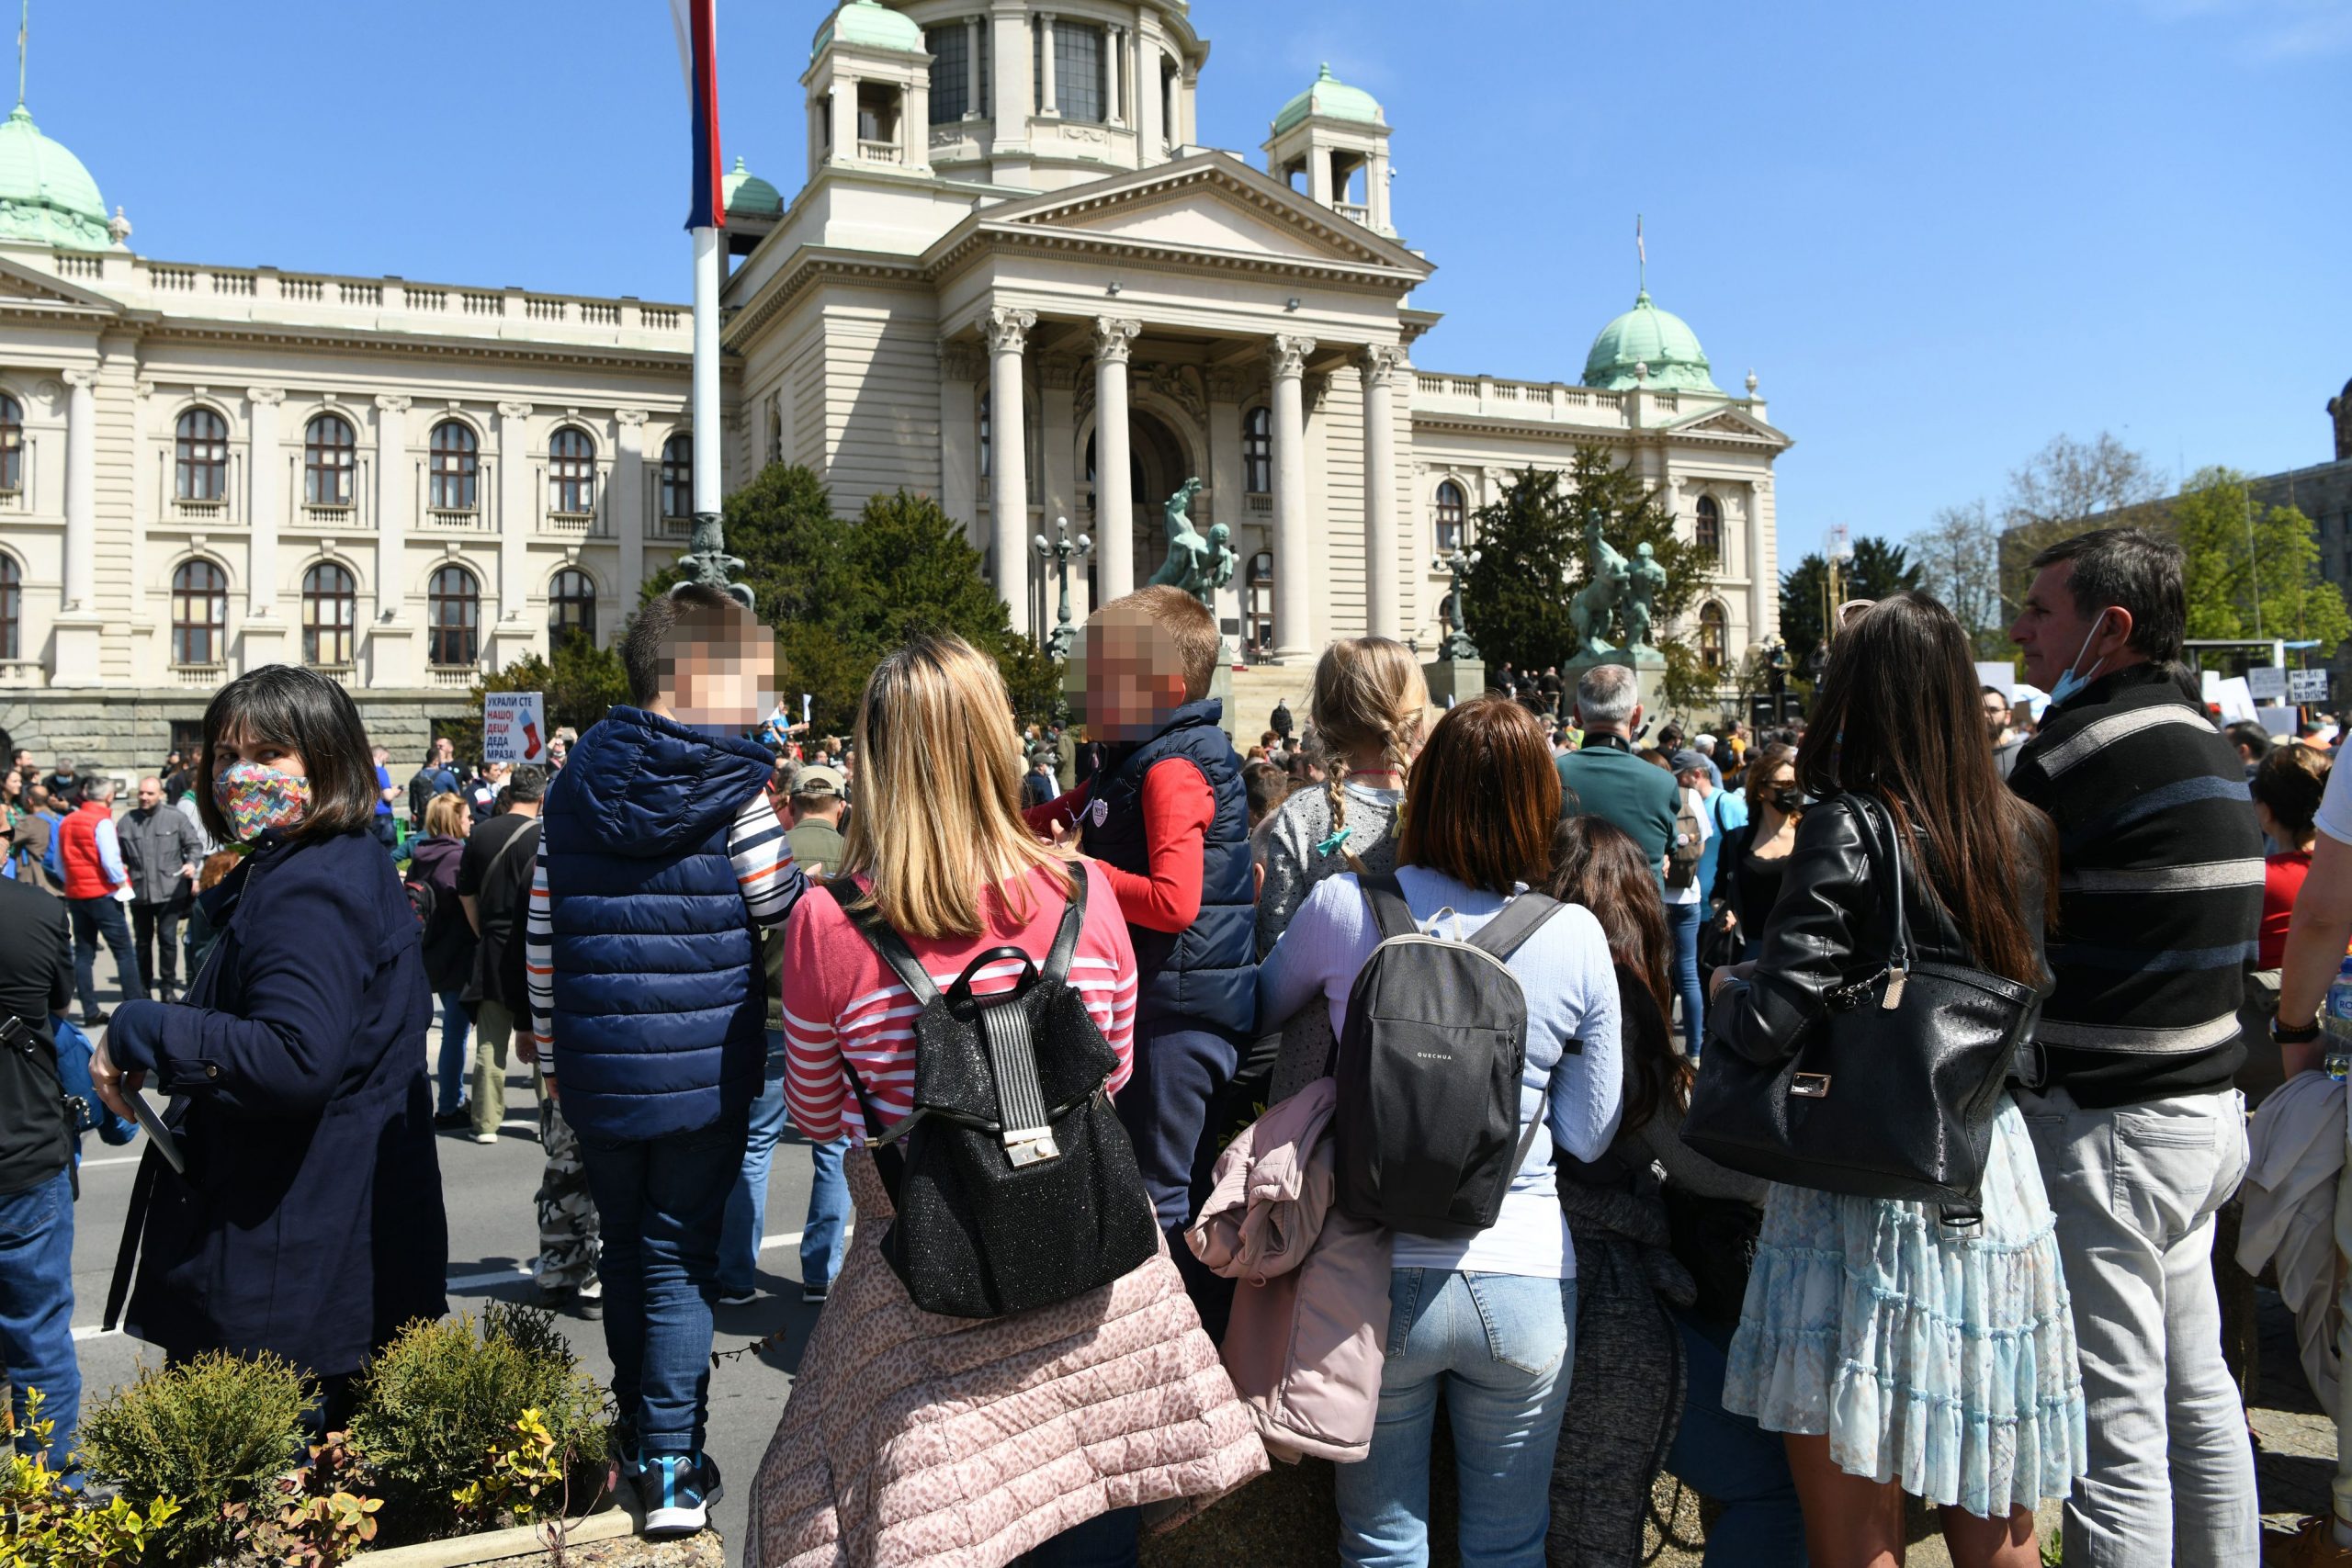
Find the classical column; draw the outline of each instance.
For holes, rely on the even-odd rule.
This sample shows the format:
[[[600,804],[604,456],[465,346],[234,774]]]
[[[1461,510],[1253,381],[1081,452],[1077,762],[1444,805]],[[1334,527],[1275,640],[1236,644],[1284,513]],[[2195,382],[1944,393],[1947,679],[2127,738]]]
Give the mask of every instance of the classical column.
[[[1139,321],[1104,316],[1094,320],[1096,385],[1095,537],[1099,592],[1104,604],[1129,592],[1135,585],[1132,481],[1127,374],[1133,342],[1142,330]]]
[[[966,18],[967,75],[966,119],[981,118],[984,96],[981,65],[981,29],[985,24],[983,17],[975,16]]]
[[[248,513],[248,617],[274,617],[278,599],[277,548],[285,500],[281,492],[281,457],[277,416],[285,393],[283,388],[247,388],[249,404]]]
[[[1033,97],[1033,36],[1024,0],[994,0],[989,24],[992,28],[990,107],[993,122],[991,156],[1025,153]]]
[[[967,538],[985,551],[988,545],[978,530],[978,402],[976,385],[981,374],[980,356],[971,344],[943,340],[939,346],[941,371],[941,504],[947,514],[966,529]]]
[[[1114,27],[1107,29],[1103,53],[1105,82],[1105,120],[1112,127],[1124,128],[1127,123],[1124,109],[1124,91],[1129,73],[1126,68],[1126,29]]]
[[[854,78],[843,76],[837,70],[832,82],[830,107],[834,162],[840,163],[854,162],[858,156],[858,120],[856,104],[857,84]]]
[[[1054,31],[1057,15],[1052,12],[1039,12],[1038,18],[1041,33],[1041,46],[1038,51],[1039,67],[1038,112],[1042,117],[1058,116],[1057,70]]]
[[[506,631],[505,623],[523,619],[526,597],[524,578],[528,541],[536,524],[537,509],[532,499],[533,471],[529,458],[527,422],[535,408],[529,402],[503,401],[497,404],[500,504],[499,527],[499,579],[496,594],[498,630]]]
[[[413,402],[406,395],[376,395],[376,485],[377,540],[375,575],[375,625],[365,631],[369,687],[401,687],[413,684],[411,637],[404,616],[408,579],[405,558],[405,529],[413,511],[412,471],[405,437],[405,416]]]
[[[1135,82],[1136,96],[1136,121],[1139,142],[1139,166],[1148,166],[1165,161],[1165,146],[1168,139],[1164,118],[1166,106],[1162,89],[1162,61],[1156,11],[1144,6],[1136,37],[1136,67]]]
[[[65,534],[61,608],[67,613],[95,614],[97,605],[95,587],[96,450],[96,370],[65,370],[62,378],[68,388],[68,425],[66,445]]]
[[[1015,629],[1025,629],[1028,609],[1027,488],[1023,392],[1023,357],[1027,334],[1037,320],[1035,310],[995,306],[989,310],[985,328],[990,360],[990,501],[993,538],[993,570],[998,592],[1011,610]]]
[[[1273,551],[1276,583],[1276,660],[1283,664],[1302,663],[1313,660],[1311,582],[1320,573],[1308,540],[1303,378],[1305,359],[1316,350],[1315,339],[1278,334],[1268,344],[1272,388],[1271,409],[1273,479]]]
[[[1749,612],[1748,640],[1758,643],[1777,632],[1777,571],[1770,540],[1772,503],[1770,477],[1757,480],[1750,486],[1747,500],[1747,533]]]
[[[1395,372],[1404,355],[1398,346],[1375,344],[1366,347],[1357,358],[1363,387],[1364,435],[1365,551],[1367,634],[1396,638],[1402,636],[1399,586],[1395,437],[1392,389]]]
[[[606,500],[618,539],[620,563],[615,595],[625,611],[635,604],[637,592],[644,579],[645,523],[647,499],[643,458],[643,428],[649,416],[645,410],[621,409],[615,412],[617,429],[612,493]]]

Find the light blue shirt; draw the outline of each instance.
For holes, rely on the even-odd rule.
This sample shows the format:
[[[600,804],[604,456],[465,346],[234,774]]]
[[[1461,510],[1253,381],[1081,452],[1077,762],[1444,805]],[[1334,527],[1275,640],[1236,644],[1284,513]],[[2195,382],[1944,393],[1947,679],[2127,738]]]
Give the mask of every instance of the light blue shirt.
[[[1748,818],[1747,806],[1743,796],[1727,792],[1719,787],[1707,802],[1715,830],[1707,838],[1700,861],[1698,875],[1702,899],[1711,898],[1724,835],[1734,829],[1747,825]]]
[[[119,845],[114,820],[109,817],[99,819],[95,829],[95,840],[104,874],[110,887],[119,887],[129,880],[128,873],[119,852]]]
[[[1618,988],[1602,928],[1589,909],[1572,904],[1544,923],[1506,962],[1524,994],[1529,1026],[1521,1095],[1521,1126],[1544,1116],[1552,1137],[1534,1139],[1493,1227],[1466,1242],[1397,1235],[1393,1242],[1392,1266],[1573,1278],[1574,1259],[1556,1198],[1552,1144],[1588,1162],[1607,1149],[1618,1128],[1623,1084]],[[1348,997],[1355,978],[1381,940],[1355,875],[1342,873],[1317,883],[1258,970],[1258,997],[1261,1021],[1283,1021],[1321,995],[1336,1033],[1343,1031]],[[1404,866],[1396,872],[1406,900],[1424,932],[1464,940],[1503,908],[1507,899],[1424,867]]]

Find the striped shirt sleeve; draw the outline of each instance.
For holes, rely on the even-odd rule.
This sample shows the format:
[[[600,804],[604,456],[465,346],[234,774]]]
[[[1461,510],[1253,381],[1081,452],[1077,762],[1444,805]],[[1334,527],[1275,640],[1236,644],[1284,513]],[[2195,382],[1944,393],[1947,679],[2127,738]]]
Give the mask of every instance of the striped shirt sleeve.
[[[546,840],[543,832],[537,850],[527,905],[525,955],[531,1032],[543,1065],[551,1073],[551,1017],[553,1012],[550,903],[546,865]]]
[[[764,789],[749,799],[729,829],[728,850],[743,899],[757,923],[769,928],[783,922],[808,886],[807,879],[792,857],[786,823],[780,818],[769,795]]]

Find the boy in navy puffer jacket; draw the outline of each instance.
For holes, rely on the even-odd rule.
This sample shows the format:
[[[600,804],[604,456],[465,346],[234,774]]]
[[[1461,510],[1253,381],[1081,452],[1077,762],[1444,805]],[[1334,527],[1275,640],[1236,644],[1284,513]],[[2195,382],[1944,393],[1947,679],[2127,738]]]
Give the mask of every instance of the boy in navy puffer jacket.
[[[548,788],[526,935],[534,1056],[546,1052],[547,1082],[574,1131],[601,1228],[605,1314],[622,1465],[639,1488],[649,1536],[702,1529],[719,1478],[702,1449],[721,1217],[746,1145],[750,1106],[763,1085],[766,1010],[758,931],[781,923],[806,886],[766,792],[773,759],[743,736],[774,704],[773,637],[722,591],[690,584],[644,606],[632,623],[622,650],[635,706],[616,706],[582,737]]]
[[[1129,927],[1138,970],[1134,1077],[1116,1100],[1174,1257],[1213,1338],[1221,1335],[1232,1288],[1200,1267],[1179,1235],[1191,1217],[1201,1141],[1213,1103],[1232,1077],[1255,1025],[1254,876],[1239,758],[1221,727],[1222,704],[1207,695],[1223,648],[1216,620],[1204,605],[1180,588],[1155,584],[1102,607],[1085,628],[1085,702],[1091,739],[1107,744],[1103,766],[1083,785],[1025,815],[1038,832],[1076,828],[1083,852],[1105,865]]]

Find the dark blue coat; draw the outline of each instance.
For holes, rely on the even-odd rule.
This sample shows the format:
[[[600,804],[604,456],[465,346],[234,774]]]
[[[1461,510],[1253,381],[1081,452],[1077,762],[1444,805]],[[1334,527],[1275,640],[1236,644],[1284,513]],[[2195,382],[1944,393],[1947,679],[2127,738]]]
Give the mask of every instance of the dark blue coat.
[[[220,936],[181,1004],[129,1001],[115,1012],[106,1045],[119,1066],[150,1070],[150,1087],[187,1100],[175,1119],[189,1173],[183,1180],[151,1149],[141,1180],[155,1182],[127,1326],[175,1359],[209,1348],[275,1351],[320,1376],[353,1372],[408,1319],[443,1314],[447,1237],[424,1064],[431,1009],[415,919],[389,857],[366,831],[270,845],[253,854],[203,900]]]
[[[1135,875],[1149,874],[1141,806],[1143,779],[1155,764],[1177,757],[1197,767],[1214,796],[1214,815],[1204,838],[1201,908],[1193,923],[1173,934],[1129,926],[1138,969],[1138,1023],[1195,1021],[1243,1037],[1255,1028],[1255,879],[1249,837],[1246,787],[1240,779],[1239,760],[1220,725],[1222,703],[1209,698],[1181,707],[1159,731],[1142,743],[1113,749],[1102,771],[1093,779],[1080,822],[1083,852]]]
[[[774,769],[770,752],[741,739],[712,739],[656,715],[616,705],[576,743],[544,799],[541,845],[551,927],[554,1067],[567,1121],[591,1137],[640,1140],[698,1128],[746,1112],[763,1083],[766,1010],[758,941],[728,852],[729,830],[741,809],[765,788]]]

